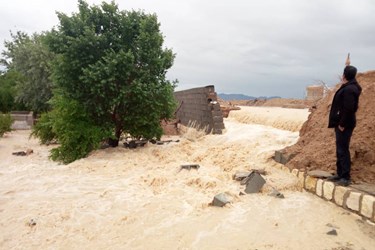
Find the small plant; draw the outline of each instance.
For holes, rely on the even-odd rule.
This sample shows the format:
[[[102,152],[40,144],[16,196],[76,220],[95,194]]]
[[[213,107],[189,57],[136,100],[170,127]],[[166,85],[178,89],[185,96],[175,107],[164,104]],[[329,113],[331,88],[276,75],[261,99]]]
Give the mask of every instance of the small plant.
[[[0,137],[2,137],[6,132],[10,132],[11,131],[11,127],[13,120],[10,115],[11,114],[4,114],[0,113]]]

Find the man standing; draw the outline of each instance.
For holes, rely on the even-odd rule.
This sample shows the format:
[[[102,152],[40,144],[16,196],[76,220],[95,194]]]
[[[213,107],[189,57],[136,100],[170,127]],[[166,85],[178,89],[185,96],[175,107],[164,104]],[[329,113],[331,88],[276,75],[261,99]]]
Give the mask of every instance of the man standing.
[[[337,170],[336,168],[337,174],[328,179],[337,182],[338,185],[347,186],[350,184],[350,179],[351,161],[349,148],[351,136],[356,124],[356,112],[358,108],[359,97],[361,93],[362,89],[356,80],[357,69],[353,66],[349,65],[345,67],[342,78],[343,83],[334,95],[329,116],[329,128],[334,128],[336,137],[336,155],[337,159],[336,164]]]

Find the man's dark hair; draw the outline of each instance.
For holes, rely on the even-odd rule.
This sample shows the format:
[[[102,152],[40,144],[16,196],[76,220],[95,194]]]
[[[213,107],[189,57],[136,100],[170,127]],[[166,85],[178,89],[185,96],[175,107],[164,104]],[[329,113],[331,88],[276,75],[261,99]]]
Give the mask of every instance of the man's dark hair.
[[[344,73],[343,73],[346,80],[350,80],[354,79],[357,73],[357,68],[353,66],[346,66],[344,69]]]

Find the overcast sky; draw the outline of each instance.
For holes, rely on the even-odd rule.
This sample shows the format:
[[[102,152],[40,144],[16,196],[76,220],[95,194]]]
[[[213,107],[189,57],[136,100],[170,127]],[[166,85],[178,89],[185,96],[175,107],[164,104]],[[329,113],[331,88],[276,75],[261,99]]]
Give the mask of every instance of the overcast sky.
[[[161,30],[165,38],[165,46],[172,49],[177,54],[174,65],[168,72],[168,79],[179,79],[178,90],[215,84],[216,93],[239,93],[254,96],[274,96],[303,98],[307,85],[315,84],[321,80],[331,86],[338,82],[338,77],[342,72],[347,52],[351,52],[351,62],[361,72],[375,69],[375,1],[371,0],[231,0],[117,0],[120,10],[141,9],[149,13],[156,13],[161,24]],[[58,24],[55,10],[69,14],[77,11],[77,0],[56,1],[52,0],[0,0],[0,50],[4,49],[3,42],[10,39],[9,31],[41,32],[49,29]],[[103,1],[87,0],[89,4],[99,4]]]

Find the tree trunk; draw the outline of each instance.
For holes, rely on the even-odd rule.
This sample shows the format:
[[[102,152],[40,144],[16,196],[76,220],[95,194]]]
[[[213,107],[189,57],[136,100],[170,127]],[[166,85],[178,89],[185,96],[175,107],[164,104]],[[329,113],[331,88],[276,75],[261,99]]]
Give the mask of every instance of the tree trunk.
[[[122,133],[122,127],[121,120],[119,118],[118,114],[116,112],[116,107],[112,115],[112,119],[115,125],[115,139],[109,138],[108,143],[111,147],[117,147],[119,143],[120,137]]]

